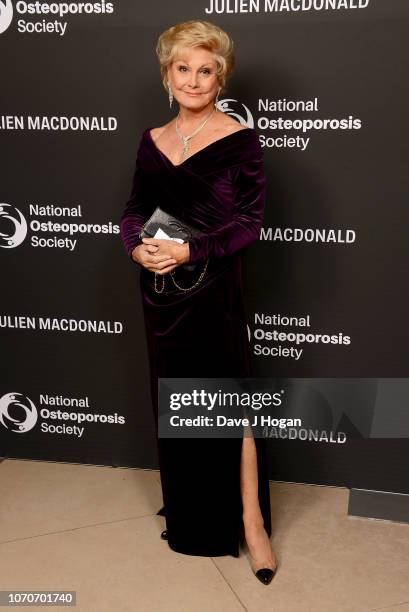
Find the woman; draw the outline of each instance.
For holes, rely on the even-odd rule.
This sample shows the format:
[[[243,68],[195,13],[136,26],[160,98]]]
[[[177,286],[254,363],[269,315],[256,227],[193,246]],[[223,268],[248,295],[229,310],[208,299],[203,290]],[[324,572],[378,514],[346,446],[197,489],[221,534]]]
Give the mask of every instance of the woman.
[[[242,250],[258,238],[263,219],[265,198],[265,179],[261,146],[254,130],[240,124],[217,108],[217,99],[234,67],[233,42],[226,33],[208,21],[192,20],[174,26],[162,33],[156,47],[164,86],[169,95],[170,106],[175,98],[180,107],[177,116],[163,126],[144,130],[139,146],[132,191],[121,218],[121,236],[129,256],[139,267],[150,368],[151,391],[157,432],[158,396],[158,377],[207,378],[252,376],[251,354],[247,334],[242,281]],[[245,538],[253,571],[263,584],[269,584],[276,570],[276,560],[270,544],[271,526],[269,489],[262,438],[245,437],[232,439],[157,438],[164,507],[157,513],[166,516],[166,530],[161,534],[172,550],[189,555],[217,556],[230,554],[239,557],[239,538]],[[183,244],[164,238],[139,238],[139,231],[157,206],[202,232]],[[183,264],[197,264],[194,272],[184,269]],[[182,290],[195,284],[192,290]]]

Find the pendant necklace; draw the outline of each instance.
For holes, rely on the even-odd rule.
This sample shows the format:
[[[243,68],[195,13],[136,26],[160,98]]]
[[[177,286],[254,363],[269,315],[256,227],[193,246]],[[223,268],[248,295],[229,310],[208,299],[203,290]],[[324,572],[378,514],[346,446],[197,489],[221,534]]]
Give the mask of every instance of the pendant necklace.
[[[193,131],[193,133],[185,137],[181,132],[178,126],[178,122],[180,111],[177,116],[175,125],[176,131],[183,144],[183,148],[180,161],[182,161],[188,152],[189,148],[189,140],[194,136],[202,129],[216,109],[215,105],[212,110],[209,114],[205,120],[197,129]]]

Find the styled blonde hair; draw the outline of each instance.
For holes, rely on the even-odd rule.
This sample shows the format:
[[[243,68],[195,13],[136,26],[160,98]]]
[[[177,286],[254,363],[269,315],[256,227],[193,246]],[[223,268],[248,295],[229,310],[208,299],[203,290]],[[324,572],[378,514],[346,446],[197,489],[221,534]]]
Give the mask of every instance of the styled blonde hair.
[[[224,93],[226,81],[233,71],[235,63],[234,45],[233,41],[227,33],[213,23],[203,20],[190,20],[173,26],[166,30],[159,36],[156,47],[156,51],[159,61],[163,84],[166,91],[168,92],[167,81],[167,69],[172,63],[182,47],[201,47],[205,48],[213,53],[217,66],[216,72],[221,89],[219,93]]]

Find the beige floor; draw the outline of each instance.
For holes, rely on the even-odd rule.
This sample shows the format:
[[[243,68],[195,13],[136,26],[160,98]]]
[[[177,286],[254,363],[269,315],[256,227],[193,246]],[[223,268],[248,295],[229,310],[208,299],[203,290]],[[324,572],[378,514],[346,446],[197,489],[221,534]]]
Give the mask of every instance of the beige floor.
[[[76,590],[77,606],[71,609],[87,612],[151,611],[156,612],[238,612],[242,611],[305,612],[360,611],[409,612],[409,525],[347,517],[348,490],[340,488],[271,482],[271,494],[273,525],[273,544],[280,566],[271,584],[264,587],[252,574],[245,554],[238,559],[229,556],[216,558],[193,557],[173,552],[160,537],[166,519],[155,514],[162,504],[159,473],[155,471],[124,469],[30,461],[6,460],[0,464],[0,590]]]

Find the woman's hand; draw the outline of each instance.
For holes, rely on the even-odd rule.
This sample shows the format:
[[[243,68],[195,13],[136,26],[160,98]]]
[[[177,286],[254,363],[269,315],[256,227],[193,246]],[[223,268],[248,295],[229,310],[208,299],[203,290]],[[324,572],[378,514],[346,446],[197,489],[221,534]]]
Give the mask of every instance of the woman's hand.
[[[143,238],[143,244],[137,246],[132,252],[132,259],[150,271],[162,275],[189,261],[189,246],[188,242],[181,244],[173,240],[153,238]]]

